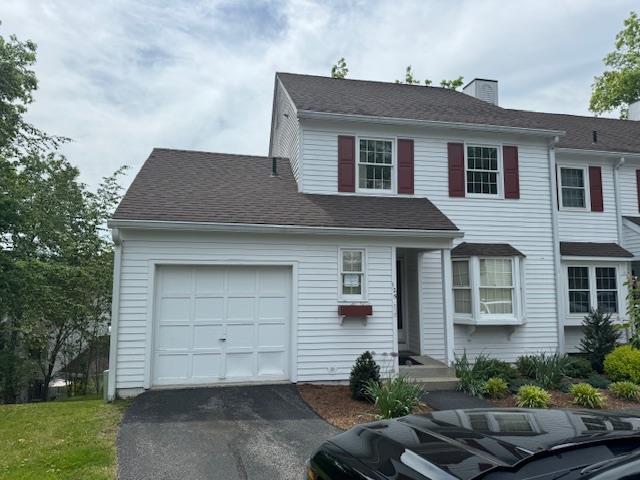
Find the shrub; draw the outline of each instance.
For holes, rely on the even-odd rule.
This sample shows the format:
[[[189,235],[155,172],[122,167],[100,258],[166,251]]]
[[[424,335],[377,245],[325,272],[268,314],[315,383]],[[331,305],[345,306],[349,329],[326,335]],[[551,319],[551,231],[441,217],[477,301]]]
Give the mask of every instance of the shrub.
[[[508,393],[509,389],[507,382],[503,378],[497,377],[492,377],[487,380],[484,385],[484,391],[487,396],[492,399],[499,399],[504,397]]]
[[[599,310],[595,310],[583,318],[583,331],[584,335],[580,344],[580,351],[585,353],[593,369],[602,373],[605,356],[613,350],[619,337],[619,331],[612,322],[610,313],[605,314]]]
[[[517,396],[517,406],[523,408],[548,408],[551,400],[550,394],[544,389],[535,385],[523,385],[519,390]]]
[[[479,376],[469,361],[465,350],[461,358],[456,357],[454,365],[456,374],[459,380],[457,387],[457,389],[475,397],[482,398],[484,394],[484,379]]]
[[[524,385],[535,385],[535,382],[532,382],[532,380],[525,378],[518,378],[511,380],[508,385],[509,385],[509,391],[514,394],[517,394],[520,388]]]
[[[386,419],[394,418],[410,414],[419,404],[421,395],[423,391],[422,387],[414,383],[403,376],[399,376],[395,378],[385,380],[381,383],[371,379],[366,386],[366,392],[369,397],[375,399],[375,405],[380,417]]]
[[[574,378],[586,378],[593,374],[593,369],[590,361],[583,357],[569,357],[566,366],[565,364],[564,374],[569,377]]]
[[[516,368],[510,364],[504,361],[486,356],[481,354],[476,359],[473,369],[475,375],[485,381],[491,378],[496,377],[501,378],[506,381],[516,378],[518,376],[518,372]]]
[[[534,356],[530,355],[526,355],[519,357],[516,361],[516,366],[519,373],[524,377],[533,379],[535,376],[535,361]]]
[[[601,389],[606,389],[610,385],[611,381],[602,375],[594,373],[586,379],[586,383],[596,388]]]
[[[579,383],[571,386],[569,392],[572,395],[574,403],[579,406],[588,408],[599,409],[604,406],[604,396],[594,387],[586,383]]]
[[[625,400],[636,401],[640,401],[640,386],[628,381],[622,381],[620,382],[614,382],[609,385],[609,389],[613,395],[617,397]]]
[[[372,354],[368,351],[366,351],[358,357],[351,371],[349,383],[352,397],[353,399],[360,400],[373,401],[373,399],[367,395],[367,390],[366,388],[369,382],[380,383],[380,368],[374,360]]]
[[[633,348],[630,344],[618,347],[606,356],[604,363],[604,370],[611,380],[616,381],[630,381],[634,383],[640,383],[640,349]]]

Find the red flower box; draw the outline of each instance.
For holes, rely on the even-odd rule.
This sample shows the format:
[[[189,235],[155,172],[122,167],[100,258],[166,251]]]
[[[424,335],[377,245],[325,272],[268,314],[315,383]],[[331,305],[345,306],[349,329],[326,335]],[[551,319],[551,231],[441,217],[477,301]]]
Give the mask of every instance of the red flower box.
[[[372,315],[372,305],[338,305],[338,315],[345,317],[363,317]]]

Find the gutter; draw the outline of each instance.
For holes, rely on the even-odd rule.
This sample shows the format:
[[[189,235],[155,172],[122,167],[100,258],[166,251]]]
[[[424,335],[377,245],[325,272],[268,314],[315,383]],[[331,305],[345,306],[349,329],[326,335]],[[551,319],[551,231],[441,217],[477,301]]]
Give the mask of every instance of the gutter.
[[[457,230],[436,230],[402,229],[356,228],[299,226],[293,225],[259,224],[219,223],[178,221],[138,220],[110,219],[107,224],[111,228],[116,229],[120,228],[166,230],[248,233],[268,233],[291,234],[367,236],[394,237],[443,238],[463,238],[464,232]]]
[[[461,130],[521,134],[549,137],[563,136],[566,132],[559,130],[554,130],[484,124],[474,124],[470,123],[411,119],[391,117],[379,117],[367,115],[362,115],[342,114],[326,112],[318,112],[307,110],[298,110],[298,118],[303,119],[309,119],[324,120],[331,119],[348,121],[374,123],[375,124],[393,124],[407,126],[422,126],[448,128]]]
[[[112,237],[115,245],[114,254],[114,265],[113,278],[112,301],[110,341],[108,381],[107,396],[107,401],[111,402],[115,400],[116,396],[116,374],[117,352],[118,321],[119,311],[120,289],[121,265],[121,252],[122,246],[119,229],[115,228],[112,231]]]
[[[621,204],[619,184],[619,169],[624,165],[625,161],[625,157],[620,157],[619,161],[614,165],[613,172],[614,194],[616,217],[617,234],[618,244],[623,246],[623,234],[622,217]]]
[[[552,236],[553,248],[553,258],[555,274],[554,278],[557,316],[557,325],[558,351],[563,354],[566,349],[565,341],[564,322],[564,308],[563,295],[561,292],[561,285],[562,273],[559,234],[557,177],[556,168],[556,146],[560,137],[555,137],[549,144],[548,150],[549,170],[550,183],[549,181],[551,204]]]
[[[634,153],[611,151],[605,151],[585,149],[565,148],[557,148],[557,151],[561,153],[581,155],[582,156],[587,155],[591,155],[599,157],[618,158],[625,157],[629,159],[640,159],[640,153]]]

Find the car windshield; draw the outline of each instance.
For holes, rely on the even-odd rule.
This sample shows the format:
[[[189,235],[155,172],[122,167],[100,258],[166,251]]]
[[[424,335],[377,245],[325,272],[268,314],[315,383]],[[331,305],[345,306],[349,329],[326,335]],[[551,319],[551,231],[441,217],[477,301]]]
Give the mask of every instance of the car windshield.
[[[524,480],[528,479],[545,480],[594,480],[632,478],[629,474],[640,474],[640,447],[637,438],[587,445],[539,454],[515,467],[499,467],[485,472],[476,478],[486,480]]]

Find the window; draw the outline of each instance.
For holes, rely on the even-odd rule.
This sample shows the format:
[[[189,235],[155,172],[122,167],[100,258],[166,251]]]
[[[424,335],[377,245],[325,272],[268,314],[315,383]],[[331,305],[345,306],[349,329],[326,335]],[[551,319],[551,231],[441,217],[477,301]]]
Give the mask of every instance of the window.
[[[461,261],[454,261],[452,274],[453,278],[454,300],[454,312],[458,314],[472,314],[471,291],[469,273],[469,260],[463,260]]]
[[[360,189],[385,190],[391,190],[393,183],[393,142],[389,140],[359,139],[359,146],[358,169],[358,185]]]
[[[342,297],[346,299],[360,299],[364,298],[364,250],[341,250],[341,268],[340,276]]]
[[[617,313],[618,310],[617,305],[617,292],[616,269],[612,267],[598,267],[595,269],[596,281],[596,291],[598,308],[602,311],[608,313]]]
[[[513,314],[513,272],[511,259],[480,259],[480,310],[481,314]]]
[[[590,302],[589,276],[588,267],[568,267],[568,278],[569,300],[570,313],[588,313],[590,310]]]
[[[498,147],[474,146],[467,146],[466,175],[467,193],[474,194],[498,195],[499,178],[498,151]]]
[[[569,313],[574,314],[587,314],[593,309],[598,309],[606,313],[618,313],[617,268],[612,267],[567,266],[567,281],[569,301]]]
[[[585,171],[581,168],[573,168],[561,167],[560,170],[561,196],[562,206],[565,208],[586,208]]]
[[[456,258],[452,260],[452,277],[454,312],[455,318],[459,323],[470,324],[486,322],[490,324],[519,323],[523,317],[522,284],[522,260],[520,256],[508,257],[485,257],[471,256],[466,258]]]

